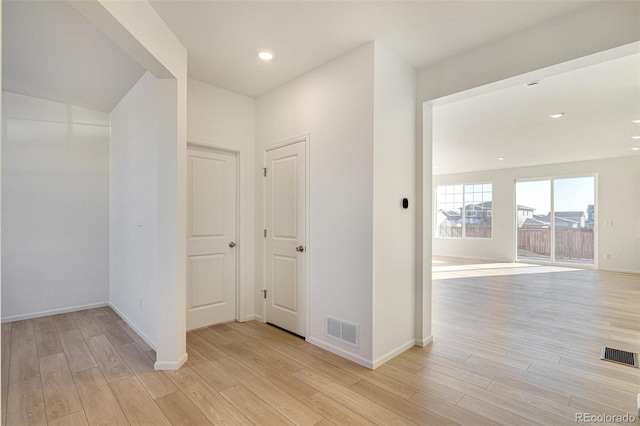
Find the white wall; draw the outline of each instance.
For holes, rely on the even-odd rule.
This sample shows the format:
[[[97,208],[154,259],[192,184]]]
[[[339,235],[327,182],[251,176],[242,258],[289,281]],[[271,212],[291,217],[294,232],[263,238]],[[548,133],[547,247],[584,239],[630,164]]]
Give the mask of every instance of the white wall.
[[[433,253],[438,255],[467,257],[512,262],[515,257],[514,239],[515,219],[515,198],[514,183],[518,179],[560,177],[567,176],[597,174],[597,248],[599,269],[617,271],[640,273],[640,156],[628,157],[538,166],[434,176],[433,185],[484,182],[493,182],[493,239],[453,239],[433,238]],[[604,259],[604,253],[611,253],[611,260]],[[613,221],[613,226],[604,226],[604,220],[608,222]]]
[[[239,283],[244,304],[236,317],[243,321],[256,318],[255,307],[255,273],[256,221],[255,198],[256,173],[255,160],[255,99],[224,90],[193,79],[188,79],[188,99],[187,117],[188,141],[222,149],[228,149],[239,153],[240,161],[240,235],[238,244],[240,268]]]
[[[466,52],[420,70],[418,74],[418,96],[421,101],[427,101],[534,71],[617,47],[640,40],[640,6],[639,2],[610,1],[598,3],[587,9],[529,29],[514,35]]]
[[[310,134],[310,212],[311,230],[307,244],[311,281],[309,285],[311,304],[309,308],[311,323],[306,338],[311,342],[363,364],[371,364],[372,344],[372,307],[373,185],[373,93],[374,44],[370,43],[309,73],[259,98],[256,104],[256,168],[262,167],[262,158],[265,147],[308,133]],[[326,315],[360,325],[360,347],[356,348],[327,337],[325,333]],[[258,251],[257,260],[257,288],[263,288],[262,265],[262,235],[256,235]],[[256,211],[262,213],[262,178],[258,177],[256,184]],[[259,300],[256,307],[260,313],[263,305]]]
[[[158,80],[147,71],[111,112],[110,213],[110,304],[146,340],[155,348],[157,329],[156,318],[158,311],[157,288],[158,200],[158,95],[159,89]]]
[[[375,367],[415,344],[415,211],[416,207],[415,186],[415,121],[416,71],[383,47],[375,44],[374,96],[373,184],[373,362]],[[410,207],[406,210],[402,208],[402,198],[408,198]]]
[[[2,226],[2,305],[3,321],[69,311],[108,303],[109,277],[109,127],[108,114],[65,104],[9,93],[3,93]]]
[[[102,0],[70,0],[71,4],[156,77],[160,86],[158,106],[159,128],[157,144],[158,164],[158,239],[157,247],[158,265],[157,281],[158,297],[156,369],[177,369],[187,360],[186,345],[186,208],[187,86],[187,51],[162,19],[147,1],[121,2]]]

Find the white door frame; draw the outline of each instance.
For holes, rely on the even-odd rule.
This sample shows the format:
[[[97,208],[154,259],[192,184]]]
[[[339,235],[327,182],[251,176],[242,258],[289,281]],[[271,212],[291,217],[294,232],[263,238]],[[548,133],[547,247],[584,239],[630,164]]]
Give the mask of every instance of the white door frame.
[[[236,212],[236,238],[238,242],[236,249],[236,270],[235,289],[236,295],[235,320],[239,322],[244,322],[244,292],[242,287],[241,264],[245,252],[242,244],[243,238],[240,225],[242,217],[241,202],[241,194],[244,193],[244,187],[245,183],[242,177],[244,168],[244,157],[241,149],[217,143],[192,139],[187,139],[187,149],[193,147],[215,151],[234,154],[237,160],[236,177]]]
[[[262,155],[262,167],[266,167],[266,156],[268,151],[288,146],[296,143],[303,142],[305,149],[305,232],[306,236],[304,256],[306,269],[305,276],[306,303],[305,336],[307,341],[310,329],[311,295],[311,265],[309,253],[312,249],[310,227],[310,132],[302,135],[264,147]],[[266,179],[262,178],[262,228],[266,230]],[[266,240],[264,237],[262,240],[262,289],[266,288]],[[266,299],[262,298],[262,322],[267,323],[266,304]]]

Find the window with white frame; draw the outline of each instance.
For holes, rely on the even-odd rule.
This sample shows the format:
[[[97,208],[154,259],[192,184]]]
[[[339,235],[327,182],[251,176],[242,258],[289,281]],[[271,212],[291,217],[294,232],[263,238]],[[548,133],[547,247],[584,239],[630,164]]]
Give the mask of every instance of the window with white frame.
[[[436,186],[436,228],[434,233],[436,237],[447,238],[491,238],[492,234],[492,183],[484,183],[480,184],[446,185]]]

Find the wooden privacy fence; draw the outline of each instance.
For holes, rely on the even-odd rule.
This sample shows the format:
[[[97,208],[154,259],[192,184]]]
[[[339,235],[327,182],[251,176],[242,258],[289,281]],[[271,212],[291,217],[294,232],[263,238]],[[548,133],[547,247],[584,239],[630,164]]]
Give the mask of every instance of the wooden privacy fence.
[[[550,256],[550,229],[518,229],[517,241],[518,245],[518,250],[524,250],[533,253],[546,256]]]
[[[555,258],[581,259],[594,259],[594,234],[592,229],[555,229]],[[518,229],[518,250],[523,250],[542,255],[549,256],[551,246],[550,233],[550,229]]]
[[[465,237],[478,238],[492,238],[492,230],[491,226],[477,226],[467,225],[465,229]]]
[[[492,238],[492,228],[489,226],[477,226],[467,225],[465,229],[465,237],[470,238]],[[439,227],[439,232],[438,236],[443,237],[447,237],[458,238],[462,237],[462,227],[450,227],[442,223]]]

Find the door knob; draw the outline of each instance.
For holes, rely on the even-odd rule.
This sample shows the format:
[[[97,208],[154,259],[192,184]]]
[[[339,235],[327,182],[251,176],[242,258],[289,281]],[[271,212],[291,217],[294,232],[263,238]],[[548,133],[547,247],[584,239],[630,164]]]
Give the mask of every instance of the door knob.
[[[296,247],[296,251],[300,252],[304,252],[304,246],[301,245],[301,246]]]
[[[236,245],[236,243],[234,242],[230,242],[229,245],[229,247],[234,248]]]

